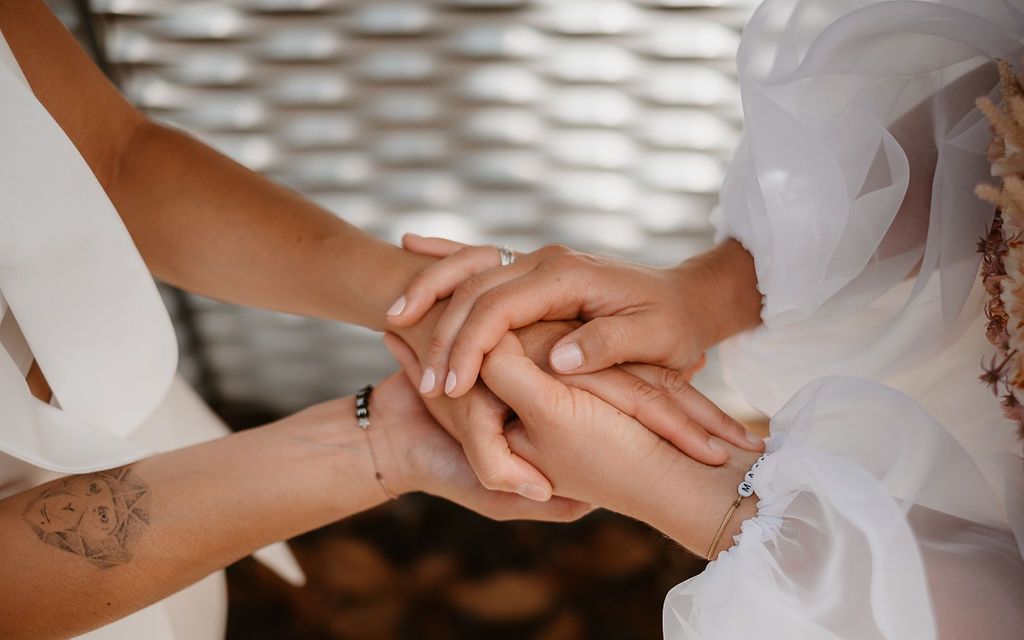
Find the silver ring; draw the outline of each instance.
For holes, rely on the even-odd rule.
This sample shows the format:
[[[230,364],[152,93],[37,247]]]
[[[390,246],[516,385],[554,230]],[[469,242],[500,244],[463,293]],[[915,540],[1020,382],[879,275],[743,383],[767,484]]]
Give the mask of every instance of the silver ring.
[[[503,245],[497,247],[499,254],[501,266],[507,266],[513,264],[515,260],[515,253],[508,247]]]

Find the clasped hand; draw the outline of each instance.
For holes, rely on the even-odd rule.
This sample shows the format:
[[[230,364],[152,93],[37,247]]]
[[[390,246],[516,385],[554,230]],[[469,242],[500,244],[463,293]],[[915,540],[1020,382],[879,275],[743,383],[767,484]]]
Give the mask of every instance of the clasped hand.
[[[540,502],[552,496],[552,481],[506,441],[505,419],[522,408],[511,398],[498,399],[477,377],[484,357],[515,329],[529,357],[549,371],[574,374],[559,378],[579,392],[594,395],[701,463],[720,466],[730,457],[723,441],[750,451],[762,451],[763,443],[688,384],[692,376],[703,364],[703,349],[715,340],[701,319],[708,296],[701,298],[700,266],[666,270],[578,253],[554,246],[518,258],[513,265],[498,267],[498,252],[492,246],[470,247],[442,239],[405,236],[405,248],[444,259],[421,272],[389,312],[389,320],[412,349],[389,337],[388,344],[415,385],[419,387],[433,416],[462,444],[467,458],[485,488],[515,492]],[[555,423],[579,417],[564,415],[565,408],[551,405],[545,417],[534,416],[535,422]],[[445,372],[445,394],[441,394],[439,372]]]

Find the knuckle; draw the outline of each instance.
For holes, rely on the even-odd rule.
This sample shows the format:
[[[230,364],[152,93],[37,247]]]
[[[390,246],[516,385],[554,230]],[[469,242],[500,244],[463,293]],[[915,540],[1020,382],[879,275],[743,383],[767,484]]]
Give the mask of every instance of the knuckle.
[[[681,434],[684,438],[688,436],[694,436],[706,433],[704,427],[691,417],[687,416],[682,419],[679,425],[679,427]]]
[[[454,288],[452,296],[453,302],[458,302],[471,301],[476,298],[478,291],[480,287],[478,279],[471,277],[461,282]]]
[[[477,305],[483,309],[490,309],[498,307],[502,304],[504,297],[502,293],[497,289],[490,289],[480,294],[477,298]]]
[[[716,414],[713,420],[717,429],[721,433],[731,433],[738,437],[742,435],[745,430],[742,426],[727,414],[719,409]]]
[[[593,334],[598,349],[597,353],[604,353],[616,356],[616,363],[620,362],[617,357],[621,346],[629,344],[629,336],[627,331],[618,322],[610,321],[608,322],[593,323]]]
[[[639,378],[634,378],[631,384],[632,397],[635,399],[635,403],[637,407],[656,403],[661,401],[663,397],[659,390],[644,380]]]
[[[473,434],[473,410],[467,403],[461,402],[452,402],[447,404],[450,408],[450,424],[447,429],[452,436],[461,443],[469,436]]]
[[[499,358],[492,350],[483,356],[480,367],[480,375],[486,378],[491,373],[495,363]]]
[[[449,346],[449,342],[446,336],[436,333],[431,335],[429,343],[429,349],[432,354],[439,354],[445,352]]]
[[[692,391],[692,387],[689,382],[685,374],[675,369],[661,369],[659,377],[659,385],[670,395],[682,396]]]
[[[568,253],[560,253],[552,256],[547,262],[547,263],[550,268],[561,270],[569,270],[574,268],[579,264],[580,260],[578,254]]]
[[[536,252],[539,255],[547,257],[572,253],[571,249],[564,245],[558,244],[550,244],[543,247]]]
[[[499,469],[488,467],[484,467],[478,473],[478,478],[482,486],[489,490],[502,490],[507,484],[507,476]]]
[[[461,247],[451,254],[454,258],[456,256],[461,259],[472,258],[473,254],[478,247],[470,246]]]

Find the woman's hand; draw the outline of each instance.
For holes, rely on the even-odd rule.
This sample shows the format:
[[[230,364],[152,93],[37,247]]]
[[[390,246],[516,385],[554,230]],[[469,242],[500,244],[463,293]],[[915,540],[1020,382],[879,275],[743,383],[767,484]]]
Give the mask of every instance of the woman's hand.
[[[725,512],[736,497],[736,487],[758,454],[731,448],[729,460],[721,466],[706,466],[687,456],[635,420],[598,397],[617,385],[609,370],[587,375],[553,376],[542,371],[526,354],[514,336],[508,335],[485,359],[481,374],[485,383],[508,402],[518,419],[508,424],[506,432],[511,448],[547,472],[557,494],[616,511],[647,522],[697,554],[706,554]],[[744,519],[754,514],[756,500],[745,500],[730,523],[723,539],[730,540]]]
[[[466,459],[462,447],[434,420],[405,376],[400,372],[383,381],[371,395],[371,427],[367,433],[371,438],[380,472],[390,490],[400,494],[412,491],[421,491],[442,497],[497,520],[522,519],[557,521],[571,521],[591,511],[590,505],[555,496],[546,502],[537,502],[515,494],[485,489]]]
[[[530,463],[510,451],[503,433],[503,423],[508,408],[481,383],[477,383],[466,395],[456,399],[444,397],[438,398],[429,403],[429,411],[445,430],[461,444],[466,457],[485,488],[497,491],[513,492],[539,502],[547,501],[551,496],[551,485],[545,476]],[[415,371],[414,385],[423,377],[418,356],[426,353],[429,343],[432,322],[443,310],[443,302],[430,311],[428,319],[404,330],[395,336],[386,336],[385,342],[403,365],[406,364],[396,351],[395,344],[401,344],[401,355],[409,354],[416,368],[406,367],[407,373]]]
[[[749,438],[745,430],[687,384],[692,372],[652,367],[631,370],[632,376],[617,378],[622,384],[609,393],[606,399],[674,444],[696,460],[713,465],[722,464],[729,457],[721,441],[758,452],[764,447],[760,440]],[[474,368],[469,391],[457,399],[443,398],[435,391],[426,395],[437,399],[429,404],[431,412],[451,435],[460,442],[471,465],[485,488],[517,493],[538,501],[548,500],[552,485],[543,473],[509,448],[502,429],[507,407],[479,382]],[[433,296],[427,302],[392,306],[391,316],[400,318],[396,332],[420,357],[415,367],[404,364],[408,373],[416,371],[414,383],[422,389],[435,387],[438,377],[429,365],[422,367],[436,348],[436,325],[446,317],[448,301],[436,304]],[[453,257],[449,263],[463,278],[493,267],[499,263],[499,251],[493,247],[465,247],[463,253],[465,259]],[[521,338],[537,362],[546,362],[549,358],[551,328],[541,328],[535,324],[521,330]],[[434,245],[438,252],[449,252],[462,245],[445,241],[406,236],[406,246],[423,250],[425,245]],[[721,262],[737,258],[727,251],[717,250],[708,254]],[[576,326],[567,326],[554,341],[564,344]],[[723,246],[738,250],[737,263],[750,256],[733,242]],[[758,318],[761,298],[754,287],[753,317]],[[738,308],[730,310],[729,318],[743,317]],[[702,270],[701,263],[694,261],[686,270]],[[717,325],[721,330],[731,325],[729,321],[719,320]],[[546,345],[544,352],[530,347],[542,342]],[[600,321],[587,324],[600,326]],[[697,367],[703,363],[699,355]]]
[[[442,388],[450,397],[458,397],[473,387],[483,357],[508,331],[542,320],[582,319],[587,323],[555,343],[549,356],[552,368],[561,373],[586,373],[624,362],[641,362],[655,364],[691,375],[703,365],[703,350],[725,337],[759,322],[760,298],[753,283],[753,268],[749,255],[735,242],[726,243],[709,253],[666,270],[551,246],[520,257],[512,265],[497,267],[499,252],[493,247],[469,247],[446,240],[408,235],[402,240],[406,248],[422,254],[446,258],[422,271],[388,313],[391,324],[404,328],[418,321],[438,299],[453,296],[434,329],[419,390],[429,397],[439,396]],[[741,285],[721,280],[723,275],[750,279]],[[739,288],[749,289],[740,305],[735,294]]]
[[[649,365],[627,365],[583,376],[571,376],[582,384],[597,380],[601,383],[593,388],[602,400],[610,404],[689,456],[705,464],[722,465],[729,457],[727,441],[737,447],[760,451],[764,443],[696,390],[677,372]],[[525,473],[537,474],[549,496],[552,490],[550,480],[533,465],[531,459],[519,455],[506,441],[505,424],[509,411],[508,406],[482,383],[478,383],[469,396],[457,399],[443,397],[426,400],[429,410],[463,446],[466,456],[485,487],[514,491],[535,499],[534,494],[542,486],[534,486],[527,492],[513,484],[509,489],[509,480]],[[515,343],[523,345],[534,363],[544,363],[551,344],[576,327],[574,323],[547,323],[534,324],[520,331]],[[387,334],[384,340],[411,380],[419,380],[422,368],[413,350],[397,336]],[[477,405],[464,403],[473,394],[483,394],[476,420],[467,420],[462,411]]]

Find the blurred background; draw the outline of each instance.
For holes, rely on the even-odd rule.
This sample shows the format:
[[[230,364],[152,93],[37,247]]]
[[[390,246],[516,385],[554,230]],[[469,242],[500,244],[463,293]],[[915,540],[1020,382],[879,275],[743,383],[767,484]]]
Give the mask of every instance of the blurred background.
[[[758,0],[419,0],[407,2],[356,0],[49,0],[52,7],[129,98],[156,119],[183,129],[249,167],[291,187],[351,222],[395,243],[407,231],[528,251],[553,242],[657,265],[672,265],[709,246],[718,186],[741,130],[742,117],[733,61],[742,28]],[[290,587],[250,559],[231,568],[230,638],[536,638],[540,640],[659,638],[663,594],[704,565],[644,525],[602,512],[574,524],[494,523],[426,496],[408,496],[356,518],[301,537],[291,544],[311,581],[304,589]],[[165,287],[181,346],[181,371],[233,428],[246,428],[383,378],[397,368],[376,334],[360,328],[279,313],[239,308]],[[695,385],[735,416],[749,421],[757,418],[723,383],[712,353]]]

